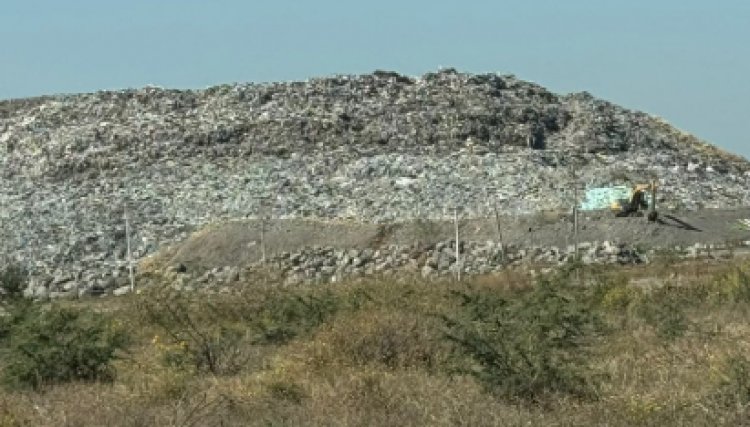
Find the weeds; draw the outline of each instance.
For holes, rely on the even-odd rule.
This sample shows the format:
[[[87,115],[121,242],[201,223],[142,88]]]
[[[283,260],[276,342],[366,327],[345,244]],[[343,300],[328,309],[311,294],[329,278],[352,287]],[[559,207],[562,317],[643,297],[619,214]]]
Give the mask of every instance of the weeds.
[[[717,399],[720,404],[735,408],[743,408],[750,404],[750,360],[744,355],[736,355],[729,358],[725,361],[719,384]]]
[[[268,387],[269,392],[273,398],[291,402],[295,404],[300,404],[305,397],[307,396],[304,390],[298,384],[287,382],[280,381],[271,383]]]
[[[685,280],[675,273],[680,267],[592,268],[575,263],[530,285],[516,275],[498,275],[461,283],[424,283],[402,279],[280,289],[255,285],[226,295],[200,291],[186,292],[154,287],[117,300],[65,302],[65,309],[77,311],[79,318],[50,315],[63,307],[18,300],[11,305],[31,309],[9,311],[1,318],[6,338],[0,338],[0,368],[4,377],[22,352],[11,349],[18,345],[52,363],[24,378],[48,377],[37,384],[59,384],[36,391],[0,391],[0,425],[60,425],[60,419],[72,425],[543,425],[744,425],[750,404],[750,363],[747,358],[750,316],[747,290],[748,265],[735,264],[695,268],[696,275]],[[69,372],[77,365],[92,366],[98,352],[71,350],[96,346],[108,332],[92,326],[97,319],[114,328],[107,316],[71,308],[83,304],[106,304],[112,317],[128,323],[133,338],[126,360],[115,357],[82,377],[50,378],[48,373]],[[76,338],[41,341],[41,333],[64,329],[55,335]],[[656,271],[667,273],[670,282],[640,279]],[[718,325],[708,333],[690,333],[702,325]],[[114,381],[116,386],[90,383],[88,379]],[[68,363],[60,354],[82,354]]]
[[[280,345],[310,331],[325,321],[339,309],[339,299],[331,292],[300,294],[281,292],[269,294],[247,292],[240,295],[207,296],[202,294],[177,291],[167,288],[160,288],[139,296],[136,301],[136,306],[146,324],[155,325],[163,332],[164,337],[155,337],[154,344],[158,344],[163,353],[163,360],[167,365],[179,367],[191,367],[200,372],[209,372],[215,375],[231,375],[240,371],[249,359],[248,349],[255,345]]]
[[[672,341],[683,336],[689,330],[689,323],[683,307],[679,302],[674,299],[666,299],[659,302],[653,300],[641,304],[638,308],[639,315],[650,325],[654,328],[658,337],[668,342]]]
[[[405,369],[423,369],[429,372],[433,372],[443,367],[448,357],[449,350],[447,345],[439,334],[436,320],[421,318],[415,314],[391,308],[380,308],[359,311],[346,316],[342,316],[340,320],[322,329],[314,335],[314,356],[311,361],[317,369],[332,365],[355,366],[376,366],[386,370]]]
[[[750,268],[747,266],[738,266],[731,269],[727,272],[721,275],[715,280],[710,283],[709,293],[711,299],[718,303],[724,303],[741,304],[746,305],[750,303]]]
[[[162,351],[162,361],[169,366],[186,368],[190,367],[199,372],[209,372],[215,375],[229,375],[238,372],[246,361],[242,349],[249,338],[211,299],[196,294],[165,289],[159,289],[139,296],[136,300],[136,306],[142,316],[144,322],[159,327],[165,336],[155,335],[151,342]]]

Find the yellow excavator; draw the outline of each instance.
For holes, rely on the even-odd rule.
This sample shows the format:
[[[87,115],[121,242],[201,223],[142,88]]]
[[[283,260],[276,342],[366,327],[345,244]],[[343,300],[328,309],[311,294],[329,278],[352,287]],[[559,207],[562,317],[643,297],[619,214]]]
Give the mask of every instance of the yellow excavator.
[[[611,210],[619,217],[641,216],[643,211],[648,210],[647,219],[653,222],[658,219],[658,214],[656,210],[656,197],[657,185],[655,180],[649,184],[637,184],[633,186],[629,199],[623,199],[615,201],[611,205]],[[647,192],[651,192],[651,202],[650,205],[646,197]]]

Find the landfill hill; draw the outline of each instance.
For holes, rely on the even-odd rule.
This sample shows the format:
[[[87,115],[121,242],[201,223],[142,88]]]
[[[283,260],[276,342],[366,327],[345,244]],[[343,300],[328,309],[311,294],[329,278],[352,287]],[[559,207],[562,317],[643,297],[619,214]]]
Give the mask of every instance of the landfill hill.
[[[223,85],[201,90],[147,88],[0,101],[0,257],[11,256],[35,270],[55,276],[69,274],[84,282],[108,280],[124,270],[125,238],[123,215],[126,205],[132,227],[134,257],[142,258],[208,224],[239,218],[309,219],[384,223],[417,219],[436,220],[450,218],[455,207],[463,218],[487,218],[493,215],[520,216],[570,209],[575,189],[659,179],[659,204],[669,210],[727,209],[750,206],[750,163],[672,127],[656,117],[622,108],[584,93],[561,95],[508,75],[475,75],[447,69],[414,78],[380,70],[368,75],[316,78],[303,82]]]
[[[222,85],[202,90],[169,90],[154,88],[0,101],[1,139],[5,153],[1,159],[5,176],[17,174],[65,176],[98,168],[125,167],[131,163],[151,164],[170,159],[241,157],[262,155],[286,158],[294,153],[308,155],[340,151],[347,155],[406,154],[451,154],[464,149],[478,154],[499,153],[521,149],[561,151],[567,156],[579,156],[585,153],[611,155],[662,154],[649,161],[655,166],[680,167],[691,163],[726,173],[749,170],[747,162],[679,131],[655,117],[621,108],[583,93],[559,96],[540,86],[508,76],[463,74],[450,69],[415,78],[379,71],[369,75],[313,79],[306,82]]]

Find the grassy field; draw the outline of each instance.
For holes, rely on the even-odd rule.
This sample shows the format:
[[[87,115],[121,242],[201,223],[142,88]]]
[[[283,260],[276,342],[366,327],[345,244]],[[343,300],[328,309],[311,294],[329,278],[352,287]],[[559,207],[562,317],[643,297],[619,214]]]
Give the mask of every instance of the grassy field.
[[[668,259],[646,267],[571,267],[540,278],[517,272],[456,282],[433,283],[410,278],[373,279],[316,287],[281,288],[271,283],[248,283],[231,294],[187,293],[156,286],[135,295],[118,298],[31,305],[8,299],[0,333],[0,368],[4,384],[0,392],[0,426],[318,426],[418,425],[443,426],[585,425],[616,426],[653,425],[737,426],[750,423],[750,262],[683,262]]]

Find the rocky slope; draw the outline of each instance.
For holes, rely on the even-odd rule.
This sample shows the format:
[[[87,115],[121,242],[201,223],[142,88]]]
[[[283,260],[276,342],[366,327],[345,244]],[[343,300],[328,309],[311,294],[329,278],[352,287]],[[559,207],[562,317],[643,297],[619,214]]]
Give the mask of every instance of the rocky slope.
[[[230,218],[266,215],[278,218],[309,217],[340,219],[353,218],[381,222],[398,219],[443,217],[459,206],[463,216],[486,216],[495,211],[513,214],[570,208],[574,188],[659,177],[663,206],[683,208],[750,206],[750,167],[747,161],[710,146],[656,118],[619,107],[586,94],[558,95],[510,76],[466,74],[444,69],[415,79],[386,71],[360,76],[344,76],[289,83],[224,85],[203,90],[167,90],[154,88],[0,101],[0,256],[13,256],[36,271],[55,276],[70,275],[85,283],[108,285],[122,272],[125,252],[123,214],[126,205],[132,219],[135,257],[141,257],[207,223]]]

